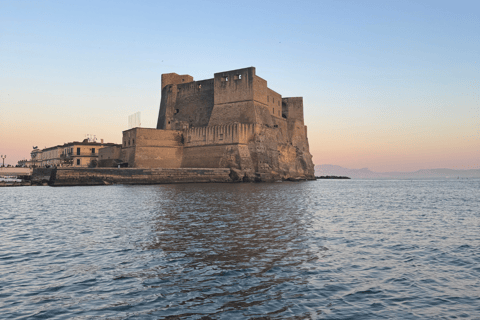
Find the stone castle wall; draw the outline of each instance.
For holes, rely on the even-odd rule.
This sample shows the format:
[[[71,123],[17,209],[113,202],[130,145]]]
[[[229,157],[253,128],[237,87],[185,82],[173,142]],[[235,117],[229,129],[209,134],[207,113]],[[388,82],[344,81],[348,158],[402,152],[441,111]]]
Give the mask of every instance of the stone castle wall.
[[[171,73],[167,74],[162,74],[161,79],[161,85],[162,89],[166,86],[170,84],[179,84],[191,82],[193,81],[193,77],[189,75],[179,75],[175,73]]]
[[[285,116],[286,119],[295,120],[300,120],[303,126],[304,121],[303,106],[303,98],[301,97],[292,97],[290,98],[283,98],[282,101],[282,111]]]
[[[233,123],[233,124],[195,128],[187,129],[183,131],[185,142],[185,148],[192,147],[210,145],[237,144],[247,144],[253,137],[255,133],[255,124],[251,124]]]
[[[237,170],[251,181],[252,177],[270,180],[297,178],[314,178],[314,168],[309,149],[306,129],[304,125],[303,102],[302,97],[285,98],[267,86],[267,81],[256,75],[254,67],[215,73],[214,78],[195,82],[191,76],[172,74],[162,75],[162,93],[157,128],[159,132],[172,132],[177,138],[169,137],[167,133],[159,133],[158,142],[148,148],[138,141],[130,147],[124,146],[124,157],[129,166],[142,167],[192,168],[196,167],[215,168],[229,168]],[[137,135],[142,132],[138,127],[136,132],[125,131],[123,135]],[[175,146],[161,144],[167,141],[175,141]],[[150,137],[154,142],[158,139]]]
[[[256,129],[254,124],[246,124],[237,123],[221,126],[212,126],[201,128],[196,128],[185,130],[183,135],[186,137],[184,151],[184,157],[182,163],[182,167],[234,168],[239,169],[245,169],[252,166],[248,145],[254,138]]]
[[[180,130],[185,128],[207,126],[209,121],[214,104],[214,92],[213,79],[208,80],[177,84],[169,84],[162,89],[162,98],[157,126],[157,129],[163,129]]]
[[[183,156],[183,136],[182,131],[174,130],[161,130],[145,128],[134,128],[123,132],[122,155],[124,162],[127,162],[129,167],[142,168],[180,168]]]

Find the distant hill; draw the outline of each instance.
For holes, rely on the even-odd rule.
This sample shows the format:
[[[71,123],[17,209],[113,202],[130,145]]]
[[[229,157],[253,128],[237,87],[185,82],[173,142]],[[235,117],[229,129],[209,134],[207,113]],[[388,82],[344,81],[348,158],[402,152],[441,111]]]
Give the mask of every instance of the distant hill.
[[[480,169],[459,170],[439,168],[440,169],[424,169],[412,172],[376,172],[372,171],[367,168],[357,169],[350,169],[335,165],[317,165],[315,168],[315,176],[322,176],[330,175],[339,176],[346,176],[351,178],[370,179],[386,179],[390,178],[403,179],[428,178],[480,178]]]

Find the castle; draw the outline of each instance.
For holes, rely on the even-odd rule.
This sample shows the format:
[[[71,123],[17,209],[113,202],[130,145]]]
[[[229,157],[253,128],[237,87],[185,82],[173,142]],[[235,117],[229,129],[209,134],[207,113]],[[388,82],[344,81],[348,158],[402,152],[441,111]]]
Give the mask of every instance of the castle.
[[[267,81],[256,75],[255,67],[215,73],[213,79],[196,81],[189,75],[180,75],[172,73],[162,75],[160,108],[156,129],[146,128],[135,128],[124,131],[121,150],[121,157],[124,163],[133,168],[230,168],[235,180],[252,181],[261,181],[314,179],[314,167],[309,149],[306,126],[304,122],[302,97],[284,98],[278,93],[267,87]]]

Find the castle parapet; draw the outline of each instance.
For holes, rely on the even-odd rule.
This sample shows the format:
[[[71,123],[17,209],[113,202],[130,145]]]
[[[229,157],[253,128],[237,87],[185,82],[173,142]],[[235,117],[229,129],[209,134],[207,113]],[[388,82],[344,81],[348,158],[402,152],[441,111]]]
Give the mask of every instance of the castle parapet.
[[[255,136],[255,124],[232,123],[234,124],[193,128],[184,130],[184,143],[185,147],[189,147],[213,145],[240,144],[246,144]]]
[[[162,74],[161,79],[161,84],[162,90],[165,86],[169,85],[174,84],[179,84],[193,82],[194,78],[188,74],[184,75],[179,75],[176,73],[169,73],[167,74]]]

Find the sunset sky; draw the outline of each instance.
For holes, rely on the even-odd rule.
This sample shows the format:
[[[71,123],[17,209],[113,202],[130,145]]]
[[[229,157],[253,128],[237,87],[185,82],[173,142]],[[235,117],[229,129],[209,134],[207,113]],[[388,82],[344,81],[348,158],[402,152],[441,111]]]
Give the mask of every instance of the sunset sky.
[[[374,171],[410,171],[433,168],[480,169],[480,1],[150,1],[0,1],[0,153],[7,156],[6,163],[14,165],[21,159],[28,158],[33,145],[42,148],[84,139],[86,134],[94,134],[108,142],[120,143],[122,130],[128,129],[128,115],[141,111],[142,127],[155,127],[159,109],[161,73],[191,74],[195,80],[209,79],[217,72],[254,66],[258,75],[268,81],[268,86],[284,96],[303,96],[305,120],[314,163],[338,165],[349,168],[368,168]]]

